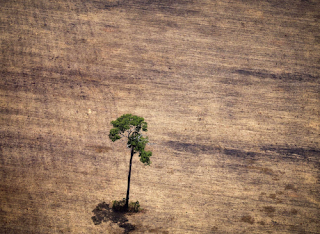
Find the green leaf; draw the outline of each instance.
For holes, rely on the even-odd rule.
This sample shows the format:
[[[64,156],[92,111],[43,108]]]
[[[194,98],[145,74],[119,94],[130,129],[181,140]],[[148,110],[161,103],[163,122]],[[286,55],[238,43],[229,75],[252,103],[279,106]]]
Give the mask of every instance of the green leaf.
[[[121,138],[119,134],[120,130],[121,129],[115,128],[114,128],[110,130],[109,138],[114,142],[115,141]]]
[[[147,124],[148,123],[144,122],[142,124],[142,129],[143,131],[147,131]]]
[[[144,131],[148,130],[147,129],[147,124],[148,123],[144,122],[144,118],[130,114],[124,114],[116,120],[111,122],[114,128],[118,128],[122,133],[128,130],[132,127],[135,129],[134,132],[138,132],[142,129]]]
[[[145,151],[146,144],[149,142],[147,137],[143,137],[140,131],[147,131],[148,126],[144,119],[144,118],[130,114],[125,114],[110,123],[115,127],[110,130],[109,138],[114,142],[119,139],[123,136],[127,137],[128,139],[127,145],[129,148],[133,146],[134,148],[134,153],[139,152],[140,161],[145,164],[150,165],[151,161],[149,160],[152,155],[152,151]]]
[[[141,162],[147,165],[150,165],[151,164],[150,157],[152,156],[152,152],[150,151],[143,151],[145,150],[141,151],[139,155],[140,159]]]

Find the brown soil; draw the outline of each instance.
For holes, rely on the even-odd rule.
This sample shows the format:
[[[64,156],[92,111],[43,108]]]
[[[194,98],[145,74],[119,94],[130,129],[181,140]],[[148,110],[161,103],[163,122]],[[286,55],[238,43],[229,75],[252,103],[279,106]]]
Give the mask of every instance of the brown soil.
[[[246,0],[215,1],[203,0],[96,0],[19,1],[1,1],[0,16],[0,122],[0,227],[1,233],[203,233],[320,233],[320,185],[319,180],[320,158],[320,6],[317,0],[264,0],[260,1]],[[125,197],[130,152],[125,148],[126,141],[112,143],[108,138],[110,122],[125,113],[131,113],[145,118],[149,127],[148,135],[151,143],[147,149],[153,151],[151,167],[143,166],[135,156],[132,171],[130,200],[139,202],[144,212],[120,216],[116,224],[106,204]]]

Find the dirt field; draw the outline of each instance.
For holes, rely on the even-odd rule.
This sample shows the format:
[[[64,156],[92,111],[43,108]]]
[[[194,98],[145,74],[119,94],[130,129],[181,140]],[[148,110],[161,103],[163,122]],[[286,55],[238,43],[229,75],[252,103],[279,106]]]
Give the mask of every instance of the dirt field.
[[[0,116],[1,120],[0,143],[0,233],[12,234],[29,233],[124,233],[126,229],[119,227],[126,217],[121,217],[95,225],[93,219],[97,206],[107,210],[107,205],[102,203],[125,197],[130,153],[124,141],[112,143],[108,138],[110,122],[126,112],[144,117],[149,126],[148,136],[151,143],[147,149],[153,151],[151,167],[143,166],[135,156],[132,171],[130,200],[139,200],[144,212],[128,216],[126,223],[135,227],[132,233],[320,233],[320,5],[318,0],[215,0],[98,0],[94,1],[78,0],[0,0]]]

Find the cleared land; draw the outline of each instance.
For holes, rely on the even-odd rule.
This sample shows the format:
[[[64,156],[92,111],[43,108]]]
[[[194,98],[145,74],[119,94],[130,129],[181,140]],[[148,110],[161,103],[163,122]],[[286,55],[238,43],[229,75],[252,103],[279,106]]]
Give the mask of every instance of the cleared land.
[[[91,217],[98,204],[125,197],[129,154],[124,142],[112,143],[108,138],[110,122],[126,112],[144,117],[149,125],[148,135],[152,144],[148,146],[153,152],[151,167],[144,167],[135,157],[131,181],[131,200],[139,200],[144,212],[126,217],[135,228],[131,233],[320,233],[320,79],[320,6],[317,0],[289,0],[171,1],[167,0],[71,1],[26,0],[22,1],[0,1],[0,116],[1,120],[0,143],[0,233],[120,233],[125,230],[110,221],[95,225]]]

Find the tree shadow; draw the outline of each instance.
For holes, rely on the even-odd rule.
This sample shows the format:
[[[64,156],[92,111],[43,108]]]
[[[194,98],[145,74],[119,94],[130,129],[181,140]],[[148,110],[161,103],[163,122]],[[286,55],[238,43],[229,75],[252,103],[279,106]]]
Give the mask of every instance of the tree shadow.
[[[103,222],[106,222],[111,221],[114,223],[118,223],[118,227],[124,228],[124,232],[125,234],[130,232],[131,231],[135,230],[135,226],[130,223],[128,223],[128,219],[125,216],[126,212],[116,212],[112,210],[113,209],[108,206],[110,205],[103,202],[99,204],[98,204],[94,210],[92,212],[95,214],[91,218],[93,222],[95,225],[99,225]]]

